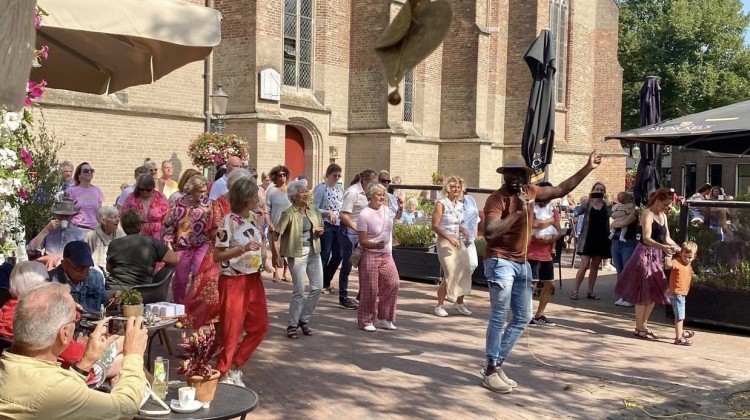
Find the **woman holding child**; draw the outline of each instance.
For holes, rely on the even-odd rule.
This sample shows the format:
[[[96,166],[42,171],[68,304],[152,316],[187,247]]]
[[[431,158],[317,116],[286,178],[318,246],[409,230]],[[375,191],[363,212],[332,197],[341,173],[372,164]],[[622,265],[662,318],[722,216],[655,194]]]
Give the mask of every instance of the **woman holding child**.
[[[667,221],[667,211],[672,201],[672,194],[668,188],[661,188],[650,196],[646,209],[641,216],[641,242],[637,246],[633,255],[627,263],[618,278],[615,293],[626,301],[635,304],[636,323],[634,335],[642,339],[653,340],[659,339],[648,327],[648,319],[656,303],[666,304],[670,302],[667,292],[668,284],[662,266],[662,259],[663,253],[670,255],[680,251],[680,247],[670,238]]]

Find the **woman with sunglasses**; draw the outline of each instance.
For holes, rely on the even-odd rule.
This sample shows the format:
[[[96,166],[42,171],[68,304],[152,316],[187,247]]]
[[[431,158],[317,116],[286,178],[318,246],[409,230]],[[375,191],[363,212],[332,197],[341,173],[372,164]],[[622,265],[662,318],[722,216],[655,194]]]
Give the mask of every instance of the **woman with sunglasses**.
[[[129,210],[134,210],[141,216],[143,223],[141,235],[150,237],[161,240],[161,234],[162,226],[169,208],[169,203],[165,196],[160,192],[156,190],[156,183],[154,177],[148,173],[140,176],[136,182],[135,188],[133,193],[129,194],[119,212],[123,214]]]
[[[74,209],[79,212],[71,221],[72,224],[80,228],[91,230],[95,229],[98,223],[97,217],[97,213],[104,200],[104,196],[100,189],[92,184],[94,170],[88,162],[83,162],[75,169],[74,176],[75,186],[68,188],[65,193],[74,203]]]
[[[266,192],[266,202],[271,218],[272,225],[269,230],[269,238],[271,237],[270,233],[279,222],[284,211],[292,205],[287,193],[287,186],[290,175],[289,169],[282,165],[278,165],[269,171],[269,176],[273,185],[268,188]],[[273,278],[274,281],[282,280],[288,282],[292,281],[286,261],[282,268],[277,268],[274,273]]]

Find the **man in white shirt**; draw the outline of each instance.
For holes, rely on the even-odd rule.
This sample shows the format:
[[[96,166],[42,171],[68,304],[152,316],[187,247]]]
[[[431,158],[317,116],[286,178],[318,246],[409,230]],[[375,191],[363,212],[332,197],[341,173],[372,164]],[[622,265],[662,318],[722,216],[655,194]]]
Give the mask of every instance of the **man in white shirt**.
[[[220,178],[214,182],[211,188],[209,195],[209,199],[213,201],[217,199],[228,192],[227,177],[233,170],[237,168],[241,168],[246,166],[239,157],[235,156],[230,156],[227,161],[226,166],[226,173]]]
[[[339,216],[340,218],[340,226],[338,234],[339,242],[341,249],[342,262],[339,274],[339,299],[340,305],[346,309],[357,309],[358,305],[356,300],[348,297],[348,277],[351,271],[352,267],[350,260],[352,254],[358,243],[356,224],[361,210],[368,205],[368,201],[364,193],[371,183],[377,182],[378,175],[375,171],[367,169],[357,175],[357,182],[349,187],[344,194],[343,203]]]
[[[117,198],[115,206],[119,209],[123,206],[128,195],[134,191],[135,187],[135,183],[129,185],[123,190],[118,198]],[[137,181],[140,176],[144,174],[149,174],[149,168],[144,165],[137,167],[134,171],[134,179]]]

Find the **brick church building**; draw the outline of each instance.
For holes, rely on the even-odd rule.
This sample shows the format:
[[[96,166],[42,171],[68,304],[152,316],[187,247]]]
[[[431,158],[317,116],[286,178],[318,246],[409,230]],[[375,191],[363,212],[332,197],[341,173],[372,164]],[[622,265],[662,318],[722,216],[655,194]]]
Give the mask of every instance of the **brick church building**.
[[[317,183],[331,161],[342,165],[346,181],[363,168],[386,169],[409,184],[429,184],[433,172],[462,175],[471,185],[494,189],[502,182],[494,169],[501,164],[504,152],[518,154],[532,76],[522,57],[542,28],[551,28],[558,57],[555,157],[549,173],[552,182],[561,181],[581,166],[594,146],[605,154],[605,162],[580,190],[585,192],[594,180],[604,180],[615,193],[624,187],[625,156],[617,142],[602,143],[603,136],[620,130],[622,72],[617,60],[618,10],[615,0],[452,0],[453,20],[445,42],[406,77],[400,88],[403,101],[398,107],[387,104],[388,85],[372,45],[404,3],[398,0],[216,0],[212,6],[223,13],[222,40],[207,64],[210,85],[204,85],[204,62],[191,63],[151,85],[134,87],[112,95],[100,96],[50,90],[42,100],[47,128],[65,145],[59,156],[77,163],[88,160],[97,170],[94,181],[113,202],[121,182],[132,182],[132,170],[147,158],[174,161],[175,173],[192,166],[185,150],[189,141],[203,131],[209,91],[220,82],[230,97],[225,130],[248,138],[251,153],[250,164],[263,171],[284,162],[294,174],[305,173]]]

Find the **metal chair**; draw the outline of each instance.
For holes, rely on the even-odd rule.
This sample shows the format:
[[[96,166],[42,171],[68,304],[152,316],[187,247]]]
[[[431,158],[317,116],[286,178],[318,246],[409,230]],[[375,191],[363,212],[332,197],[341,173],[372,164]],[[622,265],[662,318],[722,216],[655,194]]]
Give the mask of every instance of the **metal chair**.
[[[144,304],[163,302],[167,301],[169,291],[175,268],[174,266],[165,266],[156,273],[151,284],[133,286],[132,289],[137,290],[142,294]]]

